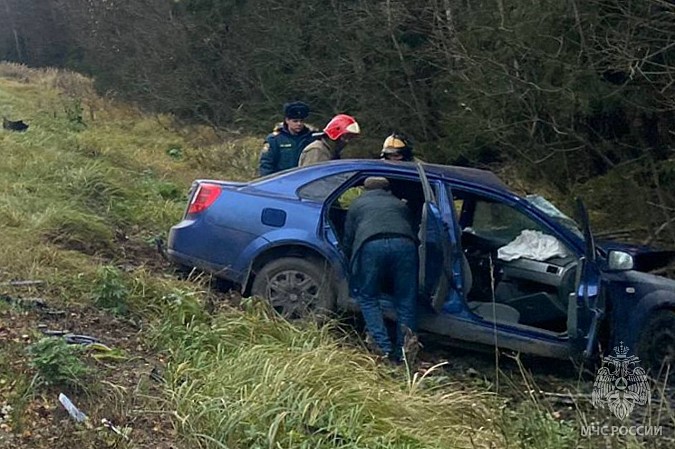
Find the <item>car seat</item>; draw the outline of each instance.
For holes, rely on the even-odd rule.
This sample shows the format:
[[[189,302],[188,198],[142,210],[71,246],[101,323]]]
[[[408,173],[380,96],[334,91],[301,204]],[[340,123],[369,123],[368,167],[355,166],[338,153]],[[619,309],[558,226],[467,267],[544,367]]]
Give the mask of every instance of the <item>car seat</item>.
[[[520,313],[514,308],[505,304],[498,303],[493,300],[492,302],[471,301],[466,304],[469,310],[485,320],[489,321],[507,323],[518,323],[520,319]],[[463,277],[463,283],[465,291],[465,297],[467,297],[472,287],[473,279],[469,263],[464,253],[462,251]]]

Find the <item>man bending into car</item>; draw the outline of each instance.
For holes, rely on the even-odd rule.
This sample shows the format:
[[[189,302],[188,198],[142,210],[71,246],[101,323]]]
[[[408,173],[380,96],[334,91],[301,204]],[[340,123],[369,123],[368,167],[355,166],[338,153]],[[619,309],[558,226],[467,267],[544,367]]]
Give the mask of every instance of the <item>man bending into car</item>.
[[[364,182],[365,192],[350,205],[346,218],[344,240],[345,249],[350,258],[350,288],[362,312],[368,332],[381,352],[392,361],[400,362],[406,327],[413,331],[416,327],[415,311],[418,286],[418,260],[416,239],[413,229],[411,213],[407,205],[389,191],[389,181],[382,177],[369,177]],[[380,302],[384,298],[391,299],[394,303],[397,318],[395,346],[393,345],[386,328]],[[387,295],[383,290],[383,286],[389,286],[392,295]]]

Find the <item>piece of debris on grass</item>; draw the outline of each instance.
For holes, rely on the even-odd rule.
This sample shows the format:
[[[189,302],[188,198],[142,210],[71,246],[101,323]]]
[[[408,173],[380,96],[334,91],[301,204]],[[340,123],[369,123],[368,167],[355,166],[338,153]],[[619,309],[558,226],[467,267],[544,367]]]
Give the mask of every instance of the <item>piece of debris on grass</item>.
[[[43,329],[42,332],[44,335],[49,336],[58,337],[66,335],[70,333],[70,331],[66,330],[55,330]]]
[[[0,283],[0,285],[5,286],[19,287],[40,285],[45,283],[45,281],[39,280],[13,280],[9,281]]]
[[[66,311],[51,308],[44,299],[40,298],[32,297],[25,298],[15,297],[5,294],[0,294],[0,301],[8,304],[13,307],[24,310],[33,310],[43,315],[65,315]]]
[[[101,418],[101,424],[110,430],[114,433],[122,437],[126,440],[130,439],[129,435],[132,429],[130,427],[126,426],[122,428],[116,426],[109,420],[105,418]]]
[[[165,383],[166,381],[160,369],[154,366],[149,374],[149,377],[153,380],[159,383]]]
[[[155,246],[157,251],[164,260],[169,261],[170,261],[166,248],[166,244],[164,240],[161,236],[156,236],[154,239]]]
[[[98,361],[115,361],[126,360],[127,356],[125,355],[124,351],[115,348],[111,348],[101,343],[92,343],[85,347],[87,350],[92,352],[91,356]]]
[[[78,334],[64,334],[63,337],[67,344],[78,344],[86,346],[95,343],[101,343],[97,338],[91,336]]]
[[[84,422],[88,420],[88,416],[78,409],[66,395],[61,392],[58,397],[59,401],[68,412],[71,417],[77,422]]]
[[[8,118],[3,117],[2,127],[7,130],[14,131],[22,132],[27,130],[29,126],[21,120],[12,121],[7,119]]]
[[[48,330],[42,330],[43,334],[54,337],[63,337],[63,338],[67,344],[74,344],[83,346],[87,351],[91,352],[91,356],[98,361],[113,360],[111,361],[126,360],[127,357],[123,351],[119,349],[112,348],[102,343],[95,337],[79,334],[73,334],[68,331]]]
[[[0,294],[0,300],[14,306],[25,309],[44,309],[48,307],[44,299],[31,297],[27,298],[16,298],[12,296],[4,294]]]

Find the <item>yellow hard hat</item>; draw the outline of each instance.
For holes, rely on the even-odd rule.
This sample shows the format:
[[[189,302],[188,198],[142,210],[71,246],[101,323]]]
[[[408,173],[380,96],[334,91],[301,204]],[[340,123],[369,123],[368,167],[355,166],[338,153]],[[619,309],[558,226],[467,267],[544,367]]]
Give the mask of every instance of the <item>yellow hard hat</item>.
[[[386,154],[399,153],[403,155],[405,160],[412,160],[412,144],[406,136],[400,133],[391,133],[384,141],[381,153],[381,157],[385,157]]]

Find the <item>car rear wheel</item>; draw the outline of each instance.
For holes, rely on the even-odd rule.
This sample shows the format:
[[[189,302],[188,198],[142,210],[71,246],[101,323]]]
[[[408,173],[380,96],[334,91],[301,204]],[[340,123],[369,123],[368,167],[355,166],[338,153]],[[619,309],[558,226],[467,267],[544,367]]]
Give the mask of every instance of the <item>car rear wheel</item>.
[[[659,310],[649,320],[644,328],[638,348],[638,353],[643,362],[651,369],[652,375],[657,375],[661,372],[665,372],[665,368],[668,364],[671,365],[671,373],[675,364],[675,312],[668,310]]]
[[[334,310],[335,302],[335,296],[328,265],[322,261],[292,257],[286,257],[267,262],[257,274],[253,282],[251,292],[255,296],[266,298],[275,310],[287,319],[297,319],[307,317],[324,317]]]

